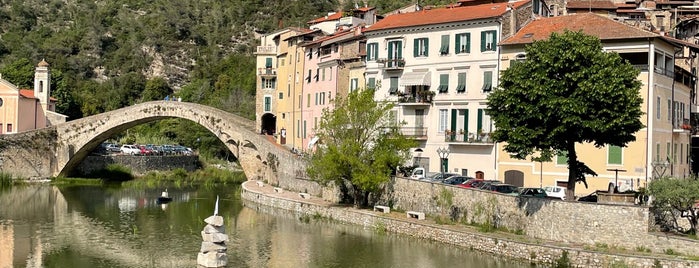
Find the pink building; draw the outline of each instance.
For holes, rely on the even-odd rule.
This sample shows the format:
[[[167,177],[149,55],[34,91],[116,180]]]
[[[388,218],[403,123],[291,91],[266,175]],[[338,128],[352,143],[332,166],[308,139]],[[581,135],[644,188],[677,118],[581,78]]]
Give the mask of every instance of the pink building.
[[[317,141],[315,138],[315,131],[319,126],[324,108],[332,109],[331,100],[338,95],[346,96],[349,90],[356,89],[360,86],[356,83],[352,88],[348,87],[348,74],[342,75],[342,69],[346,67],[346,59],[343,52],[346,43],[357,43],[362,37],[361,27],[362,26],[338,32],[332,35],[320,37],[304,45],[306,61],[305,68],[303,91],[304,104],[302,108],[303,128],[303,150],[312,150]]]
[[[55,124],[65,122],[67,117],[55,112],[55,107],[56,99],[50,97],[50,73],[48,63],[42,60],[36,67],[34,83],[34,90],[26,89],[20,89],[10,82],[0,77],[0,134],[15,133],[46,127]]]

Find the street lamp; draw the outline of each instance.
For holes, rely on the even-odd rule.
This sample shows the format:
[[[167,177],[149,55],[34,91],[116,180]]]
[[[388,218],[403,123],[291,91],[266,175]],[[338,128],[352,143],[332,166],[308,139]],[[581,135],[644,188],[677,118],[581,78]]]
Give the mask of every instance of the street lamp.
[[[437,149],[438,156],[440,157],[440,161],[441,179],[444,180],[444,175],[446,168],[445,164],[448,157],[450,153],[449,149],[441,147]]]

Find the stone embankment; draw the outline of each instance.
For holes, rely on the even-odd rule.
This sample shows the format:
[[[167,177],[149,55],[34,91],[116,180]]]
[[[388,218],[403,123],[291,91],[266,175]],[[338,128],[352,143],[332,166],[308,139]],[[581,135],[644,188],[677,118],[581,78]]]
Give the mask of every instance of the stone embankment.
[[[112,164],[117,164],[123,166],[129,167],[134,175],[140,176],[152,171],[170,171],[178,168],[182,168],[190,172],[200,168],[201,164],[197,155],[188,156],[184,155],[152,156],[111,155],[107,156],[93,156],[86,157],[84,161],[78,166],[77,171],[79,174],[88,175],[103,169]]]
[[[316,197],[300,194],[296,192],[282,190],[260,182],[248,181],[243,184],[241,195],[243,199],[262,205],[283,209],[311,216],[319,216],[389,232],[397,233],[459,246],[465,248],[496,254],[510,258],[534,263],[553,264],[564,262],[574,267],[699,267],[699,262],[669,257],[665,255],[641,254],[636,255],[588,250],[572,244],[563,244],[541,239],[532,239],[523,235],[497,233],[483,233],[472,227],[461,225],[440,225],[429,219],[423,220],[407,218],[405,212],[395,212],[385,213],[378,211],[361,210],[345,207],[340,207]]]

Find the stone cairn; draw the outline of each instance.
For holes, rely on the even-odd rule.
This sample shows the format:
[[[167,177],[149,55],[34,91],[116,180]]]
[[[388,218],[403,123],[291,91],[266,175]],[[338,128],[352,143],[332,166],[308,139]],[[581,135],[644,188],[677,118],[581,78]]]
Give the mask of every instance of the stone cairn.
[[[223,217],[218,215],[218,195],[217,197],[214,214],[203,221],[207,224],[201,233],[203,241],[197,257],[197,265],[205,267],[222,267],[226,266],[228,261],[226,253],[227,249],[226,242],[228,241],[228,237],[225,233],[225,229],[223,225]]]

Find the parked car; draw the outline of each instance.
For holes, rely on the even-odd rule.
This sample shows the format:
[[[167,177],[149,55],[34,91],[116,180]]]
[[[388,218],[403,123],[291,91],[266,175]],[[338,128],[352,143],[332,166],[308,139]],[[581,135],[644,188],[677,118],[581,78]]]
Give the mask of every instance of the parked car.
[[[143,155],[151,155],[153,154],[152,150],[148,148],[144,145],[139,145],[141,146],[137,146],[140,150],[140,154]]]
[[[502,184],[502,182],[497,180],[484,180],[478,184],[476,188],[481,189],[483,189],[487,187],[490,187],[491,185]]]
[[[118,152],[116,153],[121,152],[121,147],[117,144],[111,144],[111,143],[106,145],[106,151],[109,152],[113,152],[111,153]]]
[[[433,175],[426,179],[436,182],[441,182],[444,180],[453,176],[460,176],[460,174],[454,173],[438,173]]]
[[[134,145],[122,145],[120,149],[121,152],[125,154],[134,155],[139,155],[141,154],[141,150],[136,146]]]
[[[457,186],[464,188],[476,188],[472,186],[475,184],[477,184],[483,181],[484,180],[477,179],[474,179],[466,181],[465,182]]]
[[[500,183],[492,183],[486,185],[482,188],[480,189],[484,190],[496,192],[505,194],[518,196],[519,194],[519,188],[513,185]]]
[[[458,185],[462,184],[466,181],[469,180],[474,179],[473,177],[461,176],[452,176],[442,181],[442,183],[452,185]]]
[[[578,198],[577,201],[582,202],[598,202],[598,191],[595,191],[588,195]]]
[[[427,178],[426,170],[425,169],[421,167],[418,167],[414,169],[413,170],[410,177],[411,179],[420,180]]]
[[[145,145],[145,148],[151,151],[151,155],[160,155],[160,151],[158,150],[157,146],[156,146],[152,144],[147,144],[149,145]]]
[[[545,198],[548,196],[543,188],[532,188],[526,187],[528,188],[522,188],[520,191],[520,196],[530,197]]]
[[[544,189],[548,197],[550,197],[558,199],[565,200],[566,187],[556,186],[545,186]]]

